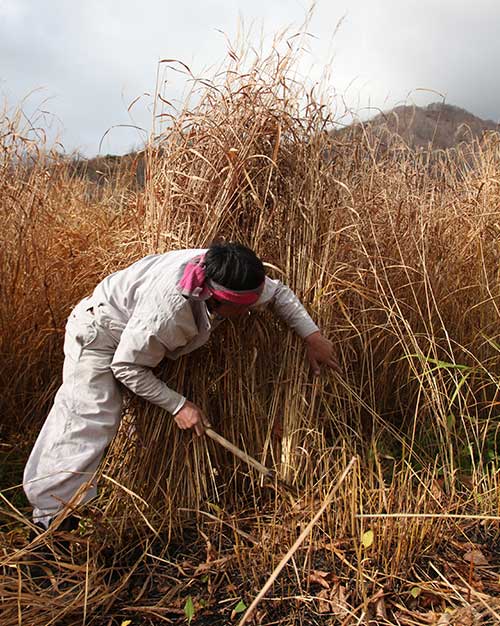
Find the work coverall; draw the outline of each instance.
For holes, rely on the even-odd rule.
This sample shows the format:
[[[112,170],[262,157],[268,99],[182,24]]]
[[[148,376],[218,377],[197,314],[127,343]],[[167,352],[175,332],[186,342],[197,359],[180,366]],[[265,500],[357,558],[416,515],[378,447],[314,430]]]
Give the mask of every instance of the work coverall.
[[[96,495],[96,486],[90,484],[106,448],[116,433],[121,418],[122,396],[117,381],[121,382],[134,393],[174,414],[184,405],[185,398],[156,377],[152,371],[164,357],[175,359],[198,348],[207,342],[211,332],[217,324],[210,316],[205,302],[185,297],[179,293],[177,286],[187,262],[207,250],[191,249],[147,256],[128,267],[109,276],[99,283],[90,297],[84,299],[75,307],[67,322],[64,343],[63,381],[29,458],[24,473],[24,489],[33,508],[33,519],[45,526],[69,502],[84,483],[89,483],[79,502],[86,502]],[[279,281],[266,278],[263,292],[253,309],[269,305],[302,338],[318,331],[317,327],[293,292]]]

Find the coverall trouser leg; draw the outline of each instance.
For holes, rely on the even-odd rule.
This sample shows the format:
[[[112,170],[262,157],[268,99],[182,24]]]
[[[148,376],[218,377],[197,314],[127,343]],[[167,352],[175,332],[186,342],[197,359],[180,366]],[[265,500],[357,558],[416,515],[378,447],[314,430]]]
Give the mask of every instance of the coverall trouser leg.
[[[121,418],[122,398],[118,383],[114,377],[110,368],[116,346],[116,342],[105,329],[99,326],[89,310],[91,304],[87,298],[78,304],[72,313],[66,325],[64,348],[63,382],[56,395],[53,406],[44,424],[25,467],[23,485],[26,494],[33,508],[34,521],[47,525],[75,495],[84,483],[89,483],[78,503],[86,502],[94,497],[98,491],[92,481],[106,448],[115,435]]]

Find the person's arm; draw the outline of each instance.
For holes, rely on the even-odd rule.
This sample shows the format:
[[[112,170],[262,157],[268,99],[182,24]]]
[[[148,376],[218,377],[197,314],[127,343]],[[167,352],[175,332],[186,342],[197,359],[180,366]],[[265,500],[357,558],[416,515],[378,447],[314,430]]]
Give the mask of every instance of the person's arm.
[[[319,332],[319,328],[314,322],[303,306],[299,299],[291,289],[280,281],[266,277],[265,282],[264,289],[255,307],[270,306],[275,313],[293,330],[303,339],[315,332]]]
[[[181,310],[169,320],[160,325],[143,321],[137,316],[130,319],[123,332],[111,365],[114,376],[135,394],[163,408],[173,414],[177,425],[182,429],[193,428],[199,436],[209,424],[201,410],[183,396],[169,387],[164,382],[157,378],[151,370],[158,365],[168,352],[185,345],[193,335],[189,313]]]
[[[123,332],[112,361],[111,368],[115,378],[137,395],[152,403],[157,405],[174,414],[181,408],[186,401],[185,397],[170,388],[153,374],[152,368],[156,367],[165,356],[167,352],[167,348],[147,325],[139,320],[132,318],[126,326]],[[176,347],[186,344],[180,343]],[[182,343],[182,337],[178,338]],[[170,346],[170,350],[176,349]]]
[[[305,341],[308,360],[316,376],[320,373],[320,365],[325,364],[341,374],[341,369],[335,357],[332,342],[323,336],[319,328],[314,322],[298,298],[290,288],[279,281],[267,277],[262,295],[257,303],[256,308],[269,305],[278,316]]]

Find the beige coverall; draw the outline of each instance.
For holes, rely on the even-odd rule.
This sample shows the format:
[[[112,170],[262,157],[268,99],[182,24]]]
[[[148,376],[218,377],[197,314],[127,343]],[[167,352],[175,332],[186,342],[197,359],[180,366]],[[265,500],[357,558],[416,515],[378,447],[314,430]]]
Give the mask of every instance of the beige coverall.
[[[34,509],[33,519],[45,525],[71,500],[82,484],[91,481],[106,449],[116,433],[121,417],[122,396],[117,381],[122,383],[136,394],[172,413],[177,413],[186,399],[155,376],[151,370],[165,357],[175,359],[203,345],[218,322],[211,321],[205,302],[188,299],[179,293],[176,286],[188,261],[207,250],[191,249],[146,257],[130,266],[107,277],[96,287],[91,297],[83,299],[75,308],[67,321],[64,346],[63,382],[56,395],[53,406],[44,424],[26,465],[24,475],[24,489]],[[279,281],[266,278],[264,290],[254,309],[270,304],[278,315],[303,338],[319,330],[293,292]],[[96,487],[90,485],[80,501],[85,502],[96,496]]]

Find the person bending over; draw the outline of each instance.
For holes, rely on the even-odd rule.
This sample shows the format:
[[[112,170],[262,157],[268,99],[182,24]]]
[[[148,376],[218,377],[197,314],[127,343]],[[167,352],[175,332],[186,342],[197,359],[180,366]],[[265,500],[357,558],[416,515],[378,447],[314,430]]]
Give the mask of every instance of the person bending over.
[[[195,350],[207,342],[213,330],[225,319],[241,316],[253,308],[268,305],[305,341],[308,359],[316,375],[322,363],[339,371],[330,341],[323,336],[294,293],[279,281],[266,277],[263,264],[251,249],[236,243],[228,243],[204,249],[187,249],[147,256],[128,267],[110,275],[97,285],[91,296],[83,299],[72,312],[67,322],[64,341],[63,381],[25,467],[23,486],[33,510],[34,523],[45,529],[81,489],[80,504],[96,496],[96,487],[90,485],[104,452],[116,433],[120,422],[122,405],[121,383],[136,394],[168,411],[180,429],[194,429],[199,436],[209,424],[201,408],[157,378],[152,370],[164,358],[174,359]]]

